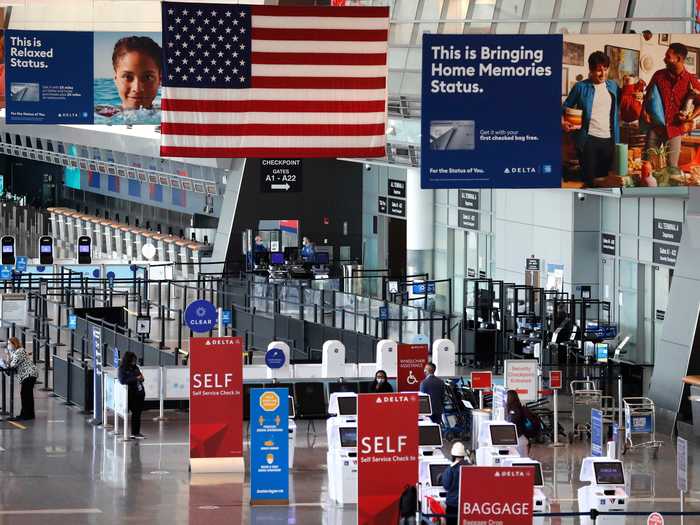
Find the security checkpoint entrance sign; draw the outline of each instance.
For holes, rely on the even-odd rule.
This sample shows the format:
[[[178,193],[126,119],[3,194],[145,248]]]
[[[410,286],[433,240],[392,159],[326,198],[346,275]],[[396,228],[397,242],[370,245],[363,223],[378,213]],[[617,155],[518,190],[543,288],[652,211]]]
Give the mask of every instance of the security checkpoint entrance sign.
[[[358,431],[357,435],[358,455],[358,525],[378,525],[395,524],[399,522],[399,502],[403,493],[408,489],[415,487],[418,480],[418,455],[419,435],[416,423],[419,412],[419,402],[417,393],[359,394],[358,399]]]
[[[425,365],[428,361],[428,345],[420,344],[405,344],[399,343],[397,351],[397,381],[398,391],[402,392],[409,391],[418,391],[421,381],[425,378],[423,370]]]
[[[505,360],[505,385],[508,390],[515,390],[523,403],[538,400],[538,360]]]
[[[466,466],[460,468],[459,521],[460,525],[492,524],[505,525],[532,525],[534,479],[535,472],[533,468],[523,467],[484,467]]]
[[[243,472],[242,407],[242,356],[243,342],[241,337],[219,337],[209,338],[199,337],[190,339],[190,464],[192,472]]]

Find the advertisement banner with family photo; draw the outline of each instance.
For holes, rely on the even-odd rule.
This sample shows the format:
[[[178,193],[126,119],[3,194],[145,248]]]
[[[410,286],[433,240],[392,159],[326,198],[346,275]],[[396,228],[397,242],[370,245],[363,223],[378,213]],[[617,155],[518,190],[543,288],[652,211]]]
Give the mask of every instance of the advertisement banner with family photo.
[[[558,145],[561,136],[559,89],[561,69],[562,35],[457,35],[424,33],[423,38],[421,160],[422,188],[523,188],[556,187],[561,184],[561,157]]]
[[[700,34],[656,34],[646,31],[641,34],[583,35],[565,34],[562,73],[562,118],[563,188],[588,188],[700,186],[700,84],[697,78],[700,53]]]
[[[160,125],[160,93],[162,65],[161,32],[94,32],[94,124],[141,124]]]
[[[6,124],[92,124],[92,117],[93,95],[92,85],[93,75],[93,32],[5,30],[4,47],[6,110]]]

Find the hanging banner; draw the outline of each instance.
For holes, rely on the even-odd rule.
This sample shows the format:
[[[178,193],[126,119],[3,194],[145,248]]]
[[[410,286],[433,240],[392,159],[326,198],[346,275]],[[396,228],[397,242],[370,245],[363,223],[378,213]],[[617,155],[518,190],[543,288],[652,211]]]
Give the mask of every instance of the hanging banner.
[[[421,175],[423,188],[516,188],[561,187],[561,154],[558,145],[561,135],[560,100],[560,85],[562,46],[562,35],[450,35],[423,33]]]
[[[418,450],[419,438],[417,421],[419,412],[419,403],[417,393],[409,394],[359,394],[358,399],[358,525],[381,525],[399,523],[399,502],[403,492],[414,488],[418,480]]]
[[[41,31],[5,30],[5,66],[6,124],[91,124],[93,101],[93,33],[74,31]]]
[[[92,422],[95,424],[102,424],[103,418],[102,393],[102,373],[103,359],[102,357],[101,328],[93,325],[92,330],[92,353],[93,375],[93,415]]]
[[[160,32],[94,32],[94,78],[93,82],[94,98],[93,118],[95,124],[160,124],[161,108],[160,90],[162,71],[162,52],[161,45],[162,37]]]
[[[399,392],[412,391],[418,391],[420,383],[425,377],[424,372],[424,367],[428,360],[428,345],[422,344],[407,344],[399,343],[397,353],[397,386]]]
[[[251,504],[270,504],[287,505],[289,498],[288,490],[289,470],[288,466],[289,442],[288,436],[289,392],[287,388],[266,389],[254,387],[251,391],[250,402],[250,458],[251,480]]]
[[[190,338],[190,464],[193,472],[218,472],[243,471],[242,447],[242,355],[243,343],[241,337],[216,337],[212,338]]]
[[[470,466],[460,468],[459,519],[459,524],[471,524],[532,525],[534,481],[535,469],[524,467],[482,467]]]

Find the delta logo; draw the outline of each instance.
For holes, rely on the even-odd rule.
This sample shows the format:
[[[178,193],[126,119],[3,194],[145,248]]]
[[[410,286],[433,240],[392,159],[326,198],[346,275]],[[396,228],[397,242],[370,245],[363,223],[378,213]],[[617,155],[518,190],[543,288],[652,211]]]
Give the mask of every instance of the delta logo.
[[[230,338],[218,338],[216,339],[209,339],[205,342],[205,346],[219,346],[228,345],[232,343],[234,339]]]
[[[533,167],[512,167],[510,168],[505,168],[504,173],[507,174],[536,174],[537,170]]]
[[[409,396],[403,395],[394,395],[390,396],[381,396],[377,397],[376,404],[389,403],[397,403],[407,402],[410,400]],[[415,396],[411,399],[415,400]]]

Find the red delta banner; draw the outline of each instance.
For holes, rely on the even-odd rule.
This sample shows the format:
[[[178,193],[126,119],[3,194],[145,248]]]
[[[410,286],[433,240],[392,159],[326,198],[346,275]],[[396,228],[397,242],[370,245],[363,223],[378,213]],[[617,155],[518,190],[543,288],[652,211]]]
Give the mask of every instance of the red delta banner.
[[[532,525],[534,482],[535,469],[526,467],[474,467],[470,466],[460,468],[459,524],[480,523],[497,523],[501,525]]]
[[[399,522],[399,504],[402,494],[408,489],[415,487],[418,480],[418,447],[419,441],[418,426],[419,402],[417,393],[363,394],[358,396],[358,525],[380,525],[395,524]]]
[[[242,355],[243,343],[241,337],[213,337],[211,338],[191,338],[189,363],[190,371],[190,458],[242,458],[242,378]]]
[[[397,357],[397,379],[398,391],[402,392],[409,391],[418,391],[420,383],[424,378],[424,367],[428,360],[428,345],[414,344],[398,344]]]

